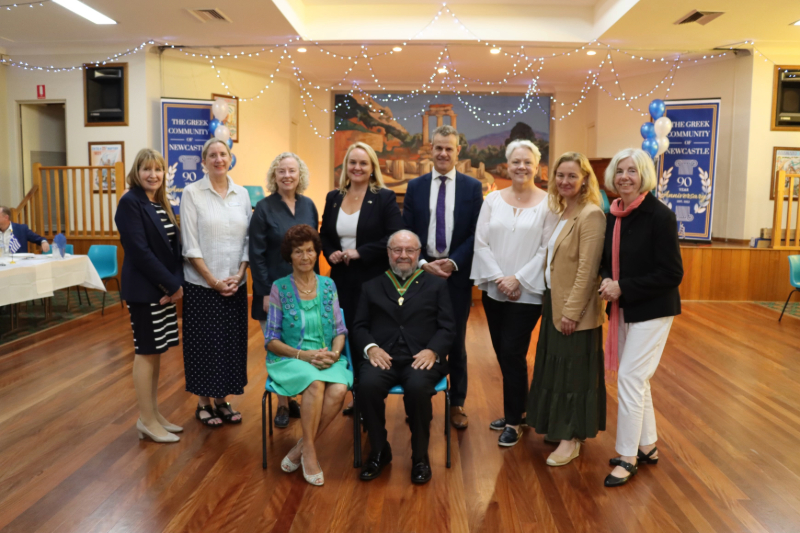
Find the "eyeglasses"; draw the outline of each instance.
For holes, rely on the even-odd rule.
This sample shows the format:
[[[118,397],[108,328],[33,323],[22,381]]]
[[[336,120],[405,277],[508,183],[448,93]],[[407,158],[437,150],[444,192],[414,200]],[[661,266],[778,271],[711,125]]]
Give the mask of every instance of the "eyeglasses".
[[[421,249],[422,248],[416,247],[418,248],[388,248],[392,254],[396,255],[400,255],[404,252],[408,255],[412,255]]]

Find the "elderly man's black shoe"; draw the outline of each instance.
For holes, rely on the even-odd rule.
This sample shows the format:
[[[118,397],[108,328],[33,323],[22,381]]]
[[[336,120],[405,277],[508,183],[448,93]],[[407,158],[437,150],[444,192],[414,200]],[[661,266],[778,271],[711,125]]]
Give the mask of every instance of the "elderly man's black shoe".
[[[419,484],[424,484],[431,480],[432,472],[427,457],[424,461],[418,462],[412,467],[411,478],[412,483]]]
[[[380,474],[383,467],[389,464],[392,460],[392,453],[388,441],[381,452],[374,456],[371,453],[369,458],[365,465],[362,468],[359,479],[367,481],[377,478]]]

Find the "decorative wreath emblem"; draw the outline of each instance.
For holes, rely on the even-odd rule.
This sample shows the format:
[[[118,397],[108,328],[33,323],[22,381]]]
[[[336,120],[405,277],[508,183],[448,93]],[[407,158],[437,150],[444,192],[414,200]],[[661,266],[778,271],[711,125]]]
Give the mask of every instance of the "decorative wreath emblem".
[[[174,181],[175,176],[177,172],[178,163],[174,163],[173,165],[169,166],[167,178],[167,194],[169,202],[173,206],[180,206],[180,197],[178,196]]]
[[[709,178],[709,173],[698,167],[699,174],[701,181],[702,194],[698,198],[698,202],[694,207],[694,213],[705,213],[710,203],[712,186],[710,176]]]
[[[674,167],[670,167],[669,169],[665,170],[659,180],[657,190],[659,200],[670,209],[672,209],[672,205],[669,201],[665,196],[667,192],[667,187]]]

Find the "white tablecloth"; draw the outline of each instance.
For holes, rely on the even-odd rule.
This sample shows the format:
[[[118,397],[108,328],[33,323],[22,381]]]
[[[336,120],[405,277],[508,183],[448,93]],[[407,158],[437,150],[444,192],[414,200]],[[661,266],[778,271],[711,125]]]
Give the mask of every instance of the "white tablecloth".
[[[17,258],[15,264],[10,264],[10,257],[6,255],[0,261],[4,266],[0,266],[0,306],[54,296],[53,291],[78,285],[86,287],[106,291],[103,283],[87,255],[68,256],[61,260],[54,259],[52,255],[38,255],[30,259]]]

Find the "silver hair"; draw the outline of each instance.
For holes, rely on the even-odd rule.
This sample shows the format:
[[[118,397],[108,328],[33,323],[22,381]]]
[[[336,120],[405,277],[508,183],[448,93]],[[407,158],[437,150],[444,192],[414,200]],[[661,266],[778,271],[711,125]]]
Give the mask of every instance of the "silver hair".
[[[290,157],[295,159],[298,165],[299,177],[299,181],[296,190],[296,194],[301,194],[309,187],[309,171],[307,166],[301,158],[292,152],[283,152],[276,157],[272,162],[267,173],[266,184],[267,190],[271,193],[276,193],[278,188],[276,175],[279,164],[282,160]]]
[[[541,159],[541,152],[535,144],[529,140],[522,139],[520,140],[515,140],[509,143],[506,149],[505,156],[507,161],[509,160],[513,152],[518,148],[522,147],[526,148],[532,152],[533,157],[534,161],[534,165],[538,165]]]
[[[401,234],[407,234],[412,235],[416,240],[418,245],[421,249],[421,242],[417,234],[411,231],[406,229],[401,230],[397,231],[390,236],[387,242],[387,248],[391,247],[391,245],[395,237]]]
[[[453,127],[449,125],[442,125],[435,129],[431,138],[432,139],[437,135],[445,137],[452,135],[456,137],[458,144],[459,135],[457,130]]]
[[[632,148],[626,148],[615,154],[605,171],[605,187],[614,194],[618,194],[614,181],[615,174],[618,166],[621,161],[628,158],[632,159],[641,178],[641,183],[639,193],[652,190],[657,186],[656,172],[653,161],[649,154],[640,149]]]

